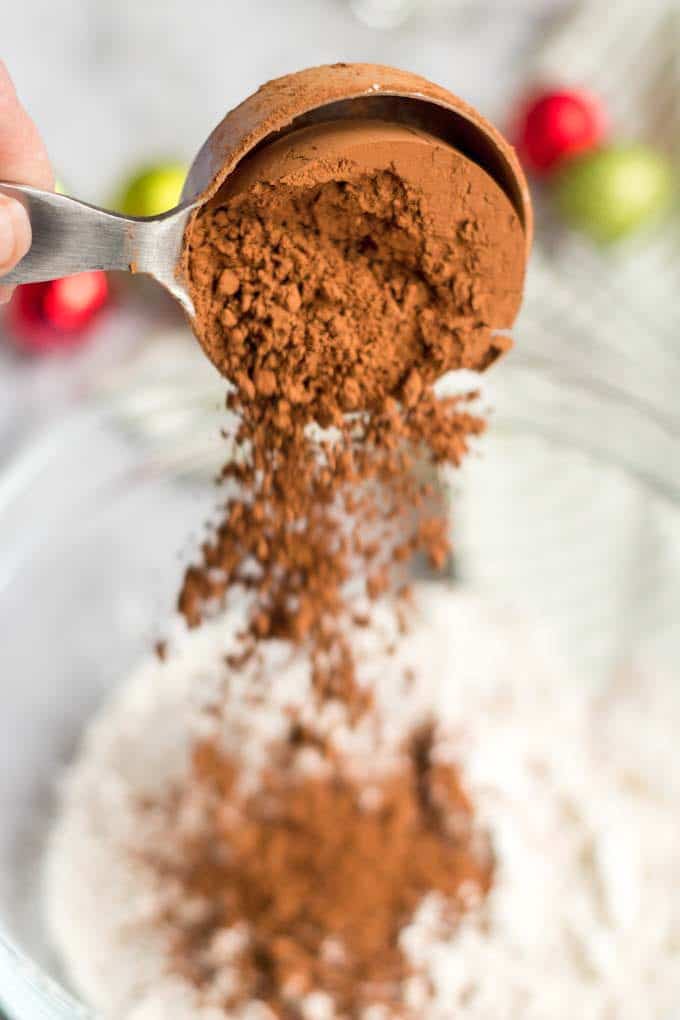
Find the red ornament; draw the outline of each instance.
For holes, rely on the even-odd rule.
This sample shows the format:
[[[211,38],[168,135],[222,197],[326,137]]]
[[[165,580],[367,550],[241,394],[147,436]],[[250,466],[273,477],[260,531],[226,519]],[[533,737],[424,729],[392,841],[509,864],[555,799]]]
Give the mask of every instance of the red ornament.
[[[538,176],[547,175],[567,158],[596,147],[603,141],[607,128],[607,118],[602,104],[597,97],[582,89],[568,90],[564,89],[534,94],[525,105],[519,116],[515,139],[520,157],[526,168]]]
[[[34,353],[71,349],[83,342],[98,313],[106,303],[109,291],[108,281],[105,272],[91,271],[47,282],[27,284],[17,287],[7,310],[7,323],[13,339],[19,348]]]

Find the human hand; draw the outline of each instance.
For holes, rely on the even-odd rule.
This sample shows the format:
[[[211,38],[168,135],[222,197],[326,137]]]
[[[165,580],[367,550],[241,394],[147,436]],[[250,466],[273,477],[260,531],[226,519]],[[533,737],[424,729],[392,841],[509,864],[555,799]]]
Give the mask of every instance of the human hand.
[[[3,62],[0,60],[0,181],[26,184],[46,190],[52,190],[54,183],[53,173],[45,147],[35,125],[19,101],[12,81]],[[31,230],[28,216],[22,205],[14,199],[0,194],[0,277],[8,273],[27,252],[31,243]],[[12,288],[0,286],[0,303],[5,303],[11,295]]]

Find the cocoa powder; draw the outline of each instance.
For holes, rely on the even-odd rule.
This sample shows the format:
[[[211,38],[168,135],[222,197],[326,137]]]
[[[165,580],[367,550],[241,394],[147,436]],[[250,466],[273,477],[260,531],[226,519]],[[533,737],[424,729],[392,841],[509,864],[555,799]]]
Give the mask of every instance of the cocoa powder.
[[[238,413],[237,454],[223,467],[222,480],[235,485],[197,563],[187,570],[178,605],[192,627],[235,586],[250,589],[250,647],[274,637],[291,640],[310,655],[317,698],[341,700],[350,720],[370,710],[370,691],[358,690],[345,622],[364,614],[364,600],[407,585],[409,560],[421,551],[440,569],[448,558],[447,518],[429,479],[432,464],[458,464],[485,422],[470,410],[468,397],[438,398],[433,383],[449,369],[488,367],[511,343],[496,327],[510,325],[522,293],[525,241],[517,214],[503,192],[485,172],[442,142],[411,129],[370,122],[304,129],[258,151],[196,216],[189,235],[188,268],[199,340],[229,382],[228,405]],[[257,794],[239,798],[236,766],[209,743],[196,747],[191,775],[177,802],[197,795],[209,807],[201,829],[169,862],[160,854],[156,865],[190,899],[209,905],[195,925],[170,914],[174,966],[202,987],[220,965],[210,948],[218,930],[243,924],[248,934],[239,958],[241,983],[223,998],[226,1009],[256,998],[282,1018],[302,1015],[290,1001],[319,988],[331,996],[339,1016],[359,1017],[364,1006],[381,1001],[400,1016],[406,966],[398,945],[398,935],[428,891],[446,897],[454,924],[471,889],[483,897],[491,881],[491,859],[455,770],[432,764],[428,732],[414,734],[401,770],[379,782],[371,808],[318,735],[293,721],[289,746],[271,749],[272,763]],[[319,776],[302,778],[291,765],[302,747],[313,748],[327,764]]]
[[[206,602],[220,598],[232,585],[240,584],[255,591],[252,625],[254,640],[275,636],[309,643],[319,695],[355,702],[350,650],[344,645],[341,622],[351,611],[345,586],[352,578],[357,599],[362,586],[373,599],[387,588],[394,571],[403,574],[406,563],[416,551],[425,549],[434,567],[443,567],[448,553],[447,520],[430,483],[422,477],[422,458],[458,463],[467,448],[468,436],[483,429],[483,421],[462,409],[459,400],[438,401],[424,390],[410,408],[387,400],[382,410],[341,425],[335,438],[314,443],[295,414],[283,435],[265,406],[261,416],[244,417],[240,438],[251,443],[251,457],[227,464],[223,476],[238,482],[239,494],[231,499],[212,537],[203,545],[203,562],[187,571],[179,605],[191,625],[199,624]],[[421,451],[427,437],[431,443]]]
[[[230,501],[214,535],[204,545],[202,563],[189,568],[179,604],[190,625],[199,623],[205,606],[238,582],[257,591],[251,626],[255,637],[281,636],[310,641],[322,695],[351,697],[351,656],[336,626],[345,609],[344,590],[350,575],[361,580],[372,598],[389,584],[393,566],[422,549],[441,567],[448,555],[444,514],[422,516],[431,494],[415,465],[424,461],[459,463],[470,435],[481,432],[484,423],[465,409],[464,401],[436,399],[431,384],[445,371],[462,367],[484,368],[509,346],[509,339],[492,328],[515,306],[524,268],[522,228],[506,196],[488,176],[455,151],[418,131],[368,124],[307,129],[263,150],[200,212],[190,236],[189,268],[199,336],[210,356],[235,387],[228,401],[242,416],[238,441],[245,454],[225,467],[224,478],[238,481],[240,494]],[[332,436],[317,441],[307,427],[313,422],[334,429]],[[373,167],[391,156],[388,169]]]
[[[485,895],[491,883],[492,858],[488,842],[475,826],[474,813],[454,768],[432,761],[432,731],[424,727],[404,750],[404,767],[362,790],[338,769],[323,777],[296,776],[275,756],[260,791],[244,799],[236,793],[236,770],[212,742],[196,746],[191,783],[184,787],[173,807],[178,816],[199,804],[204,820],[199,837],[186,840],[180,856],[154,862],[183,891],[179,902],[203,905],[194,918],[170,907],[164,920],[173,951],[174,965],[200,989],[212,985],[222,964],[217,933],[241,930],[242,938],[236,957],[240,975],[239,987],[224,994],[221,1004],[227,1013],[254,999],[267,1005],[276,1017],[298,1017],[301,999],[320,988],[332,998],[337,1016],[359,1018],[364,1007],[380,1003],[390,1008],[390,1015],[400,1015],[407,967],[397,939],[426,893],[438,892],[449,903],[448,924],[454,929],[462,912]],[[288,754],[300,745],[293,732]]]
[[[250,404],[255,396],[307,408],[307,416],[323,424],[338,421],[338,412],[372,408],[390,395],[399,397],[412,370],[428,385],[450,368],[485,368],[510,346],[508,338],[494,330],[511,322],[522,290],[524,239],[519,220],[506,196],[484,171],[442,142],[416,130],[369,121],[301,129],[251,157],[197,217],[190,238],[189,268],[198,336],[211,359]]]

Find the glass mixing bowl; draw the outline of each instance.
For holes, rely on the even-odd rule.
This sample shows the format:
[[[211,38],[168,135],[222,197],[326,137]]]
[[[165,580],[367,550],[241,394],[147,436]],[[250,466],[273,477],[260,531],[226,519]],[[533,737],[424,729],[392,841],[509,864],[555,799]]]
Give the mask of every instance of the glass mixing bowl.
[[[224,451],[213,418],[198,447],[191,415],[155,428],[139,428],[140,420],[156,421],[150,408],[131,416],[129,403],[99,399],[34,442],[0,477],[0,665],[3,687],[3,728],[0,757],[0,1003],[14,1020],[82,1017],[90,1014],[65,988],[40,921],[41,853],[54,802],[55,782],[88,715],[153,642],[172,607],[185,556],[195,547],[216,497],[210,470]],[[609,669],[648,657],[672,672],[679,659],[677,609],[680,602],[680,483],[673,426],[618,395],[587,388],[578,379],[553,385],[529,362],[517,357],[498,376],[493,425],[480,448],[457,477],[451,499],[456,538],[455,572],[458,583],[474,585],[541,618],[573,669],[592,671],[594,682]]]

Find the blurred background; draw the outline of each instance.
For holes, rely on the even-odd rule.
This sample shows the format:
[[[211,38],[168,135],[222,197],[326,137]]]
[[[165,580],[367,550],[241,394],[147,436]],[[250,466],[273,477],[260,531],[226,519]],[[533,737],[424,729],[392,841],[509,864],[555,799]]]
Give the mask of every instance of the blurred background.
[[[23,100],[45,136],[62,190],[86,200],[133,214],[152,214],[175,204],[191,157],[223,113],[271,77],[311,64],[341,60],[389,63],[416,71],[459,93],[511,135],[528,170],[537,210],[537,237],[514,354],[487,382],[494,426],[480,454],[462,473],[453,504],[459,575],[540,613],[578,664],[607,666],[652,647],[677,662],[680,543],[680,406],[680,229],[677,218],[677,162],[680,139],[680,6],[676,0],[469,2],[462,0],[309,0],[238,3],[112,0],[73,0],[60,4],[29,0],[3,10],[2,53]],[[105,403],[124,431],[159,457],[208,477],[222,451],[215,444],[215,413],[222,391],[173,305],[143,279],[87,279],[20,289],[0,323],[0,471],[36,433],[48,433],[84,404]]]

